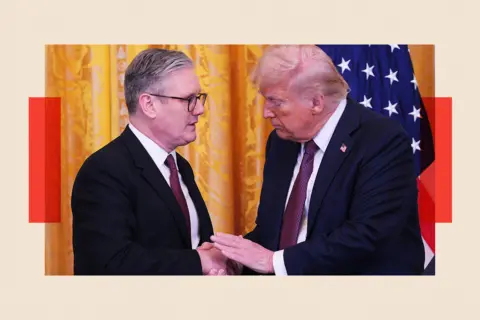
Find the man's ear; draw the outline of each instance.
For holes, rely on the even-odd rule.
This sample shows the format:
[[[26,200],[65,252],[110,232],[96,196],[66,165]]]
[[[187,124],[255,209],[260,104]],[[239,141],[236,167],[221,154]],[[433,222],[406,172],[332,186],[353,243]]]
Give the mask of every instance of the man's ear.
[[[151,96],[147,94],[141,94],[138,99],[138,107],[148,118],[152,119],[156,118],[157,114],[157,112]]]
[[[319,93],[320,94],[315,94],[312,98],[312,114],[315,115],[319,114],[320,113],[324,110],[325,103],[325,99],[324,95]]]

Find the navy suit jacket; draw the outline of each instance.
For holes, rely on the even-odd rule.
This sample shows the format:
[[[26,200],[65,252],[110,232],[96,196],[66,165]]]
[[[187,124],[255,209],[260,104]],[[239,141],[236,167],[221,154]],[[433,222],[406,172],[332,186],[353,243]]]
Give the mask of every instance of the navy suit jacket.
[[[324,155],[313,188],[309,210],[306,241],[284,250],[284,261],[288,275],[411,275],[422,274],[424,267],[424,249],[420,231],[417,201],[417,188],[413,154],[409,137],[399,123],[364,107],[349,99]],[[301,144],[295,142],[283,140],[273,131],[268,138],[262,188],[255,229],[245,237],[273,251],[278,251],[282,220],[288,191]],[[343,143],[348,147],[344,153],[340,148]],[[246,274],[253,273],[246,268]]]

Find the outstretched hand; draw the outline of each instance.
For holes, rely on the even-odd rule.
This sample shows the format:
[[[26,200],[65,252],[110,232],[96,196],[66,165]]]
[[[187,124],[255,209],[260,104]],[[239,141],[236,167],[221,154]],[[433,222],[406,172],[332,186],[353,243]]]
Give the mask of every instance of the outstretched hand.
[[[215,248],[219,249],[224,256],[259,273],[269,274],[270,273],[274,273],[273,264],[273,252],[256,243],[242,237],[223,233],[217,233],[210,238],[214,243]]]

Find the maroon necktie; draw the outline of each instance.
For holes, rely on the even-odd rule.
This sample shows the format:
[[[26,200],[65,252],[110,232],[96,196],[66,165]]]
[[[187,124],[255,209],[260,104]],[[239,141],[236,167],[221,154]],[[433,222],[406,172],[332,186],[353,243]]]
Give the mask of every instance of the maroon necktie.
[[[296,244],[304,209],[307,191],[307,185],[313,170],[313,162],[315,153],[318,149],[318,147],[312,139],[305,144],[305,150],[299,171],[294,184],[284,213],[279,246],[281,250]]]
[[[171,154],[166,158],[165,164],[169,167],[170,171],[170,185],[176,199],[181,208],[186,220],[188,229],[190,232],[190,220],[188,208],[185,197],[182,191],[179,179],[179,174],[172,155]]]

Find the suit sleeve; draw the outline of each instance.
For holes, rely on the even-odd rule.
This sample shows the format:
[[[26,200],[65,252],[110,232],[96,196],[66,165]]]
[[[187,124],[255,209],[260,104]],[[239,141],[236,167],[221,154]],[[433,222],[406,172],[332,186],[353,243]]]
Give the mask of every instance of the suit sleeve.
[[[114,173],[114,170],[105,168],[91,160],[86,163],[77,176],[72,193],[73,233],[74,259],[76,266],[75,274],[122,275],[202,275],[202,270],[199,256],[195,250],[168,250],[164,249],[148,250],[135,241],[135,237],[133,232],[134,216],[132,204],[128,196],[126,184],[122,175]]]
[[[260,233],[259,229],[260,227],[259,222],[257,217],[256,221],[256,225],[254,229],[243,237],[253,242],[257,243],[261,242],[258,236]],[[272,137],[275,132],[276,131],[272,131],[269,136],[267,140],[265,151],[265,160],[264,171],[266,166],[266,162],[268,161],[269,153],[272,141]],[[244,267],[243,272],[244,275],[258,275],[258,273],[248,268]]]
[[[378,246],[390,236],[400,233],[407,223],[413,207],[417,202],[417,190],[413,156],[408,138],[404,132],[389,130],[391,132],[376,138],[376,142],[370,144],[370,148],[358,170],[348,220],[338,228],[330,233],[315,235],[312,239],[289,248],[284,251],[284,256],[286,268],[289,275],[317,274],[347,274],[355,271],[355,263],[369,257],[373,254]]]

